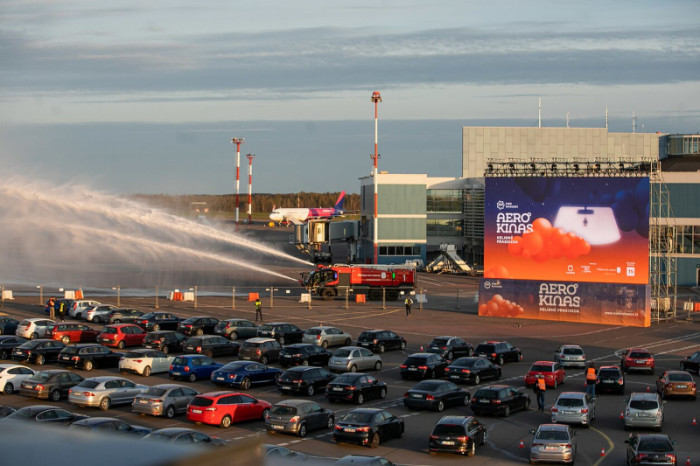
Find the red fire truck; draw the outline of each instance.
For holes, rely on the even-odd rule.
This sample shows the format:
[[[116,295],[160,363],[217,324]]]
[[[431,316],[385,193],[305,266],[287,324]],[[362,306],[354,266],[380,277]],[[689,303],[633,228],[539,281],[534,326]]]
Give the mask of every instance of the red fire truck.
[[[345,296],[346,292],[351,295],[364,294],[368,300],[381,300],[384,296],[386,300],[394,301],[399,299],[401,291],[407,293],[415,289],[416,270],[403,266],[341,265],[323,266],[319,265],[314,271],[302,274],[301,284],[311,293],[321,296],[325,300],[331,300],[338,296]]]

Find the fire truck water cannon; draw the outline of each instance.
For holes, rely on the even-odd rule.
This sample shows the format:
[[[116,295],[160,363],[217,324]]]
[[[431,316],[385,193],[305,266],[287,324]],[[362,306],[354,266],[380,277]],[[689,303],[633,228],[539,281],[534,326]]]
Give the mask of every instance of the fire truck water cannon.
[[[397,301],[402,293],[409,293],[415,289],[416,274],[414,269],[397,266],[357,265],[341,265],[325,266],[319,265],[315,270],[302,274],[301,284],[311,293],[319,296],[326,300],[331,300],[338,296],[344,297],[346,293],[354,295],[362,294],[367,296],[368,300],[378,301],[384,298],[388,301]]]

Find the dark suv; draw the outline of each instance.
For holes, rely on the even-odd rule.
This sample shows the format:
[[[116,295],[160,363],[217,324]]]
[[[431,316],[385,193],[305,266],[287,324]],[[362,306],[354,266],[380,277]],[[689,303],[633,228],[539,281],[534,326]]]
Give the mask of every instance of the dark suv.
[[[298,366],[289,369],[282,374],[277,380],[277,386],[280,391],[284,393],[302,393],[311,396],[319,389],[324,389],[329,382],[335,377],[329,370],[318,367],[308,367]]]
[[[240,348],[238,356],[240,360],[252,360],[265,364],[279,360],[279,356],[282,348],[279,342],[271,338],[265,338],[257,337],[246,340]]]
[[[440,336],[434,338],[428,345],[425,352],[439,354],[448,360],[452,361],[456,358],[468,356],[472,356],[474,353],[474,349],[472,345],[461,338],[454,336]]]
[[[301,342],[305,331],[296,326],[297,325],[281,322],[276,322],[274,323],[264,324],[258,327],[257,336],[262,337],[267,337],[276,339],[282,346],[289,343]]]
[[[475,415],[488,414],[499,414],[507,417],[513,412],[519,410],[525,410],[529,409],[530,401],[529,395],[515,387],[507,385],[491,385],[480,388],[470,400],[470,406]]]
[[[183,352],[191,354],[203,354],[209,357],[228,356],[237,356],[241,347],[240,343],[234,342],[218,335],[206,335],[188,338],[183,344]]]
[[[159,331],[148,333],[143,340],[143,347],[151,349],[157,349],[167,354],[171,352],[182,352],[183,348],[182,347],[187,338],[186,336],[179,332],[170,330],[171,331]]]
[[[191,317],[179,323],[176,330],[188,336],[200,336],[204,334],[211,334],[215,333],[215,328],[219,321],[218,319],[206,316],[194,316],[196,317]]]
[[[596,381],[596,392],[600,393],[608,391],[613,391],[624,394],[625,386],[625,380],[623,372],[618,366],[602,366],[598,369]]]
[[[398,349],[402,350],[406,348],[406,340],[392,331],[386,330],[378,330],[377,329],[364,331],[358,336],[357,345],[358,346],[370,349],[373,353],[382,353],[386,350]]]
[[[677,465],[677,456],[674,445],[677,444],[668,435],[660,434],[630,434],[629,438],[625,442],[627,445],[627,464],[631,465],[644,464],[660,464]]]
[[[486,427],[472,416],[444,416],[435,426],[429,438],[429,451],[431,454],[437,452],[450,452],[464,454],[471,457],[475,455],[477,445],[485,445],[487,436]]]
[[[179,323],[184,320],[170,313],[162,312],[152,312],[143,315],[139,318],[135,319],[133,323],[147,331],[170,330],[177,330]]]
[[[317,345],[305,343],[299,343],[284,346],[280,354],[279,362],[283,366],[307,365],[316,366],[326,366],[332,354],[329,350]]]
[[[506,362],[517,362],[523,359],[521,350],[504,341],[487,341],[478,344],[474,351],[474,356],[485,357],[501,367]]]
[[[110,312],[106,318],[109,324],[128,323],[134,323],[134,321],[140,318],[145,314],[141,311],[136,309],[126,308],[119,308],[121,309],[116,309]]]
[[[416,353],[409,356],[400,366],[400,375],[402,379],[412,378],[425,379],[430,379],[443,377],[445,373],[445,369],[449,364],[440,354],[424,353]]]

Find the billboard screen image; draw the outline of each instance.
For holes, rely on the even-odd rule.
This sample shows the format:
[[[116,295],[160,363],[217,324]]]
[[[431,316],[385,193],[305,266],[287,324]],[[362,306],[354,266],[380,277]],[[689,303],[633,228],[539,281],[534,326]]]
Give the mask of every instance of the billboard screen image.
[[[649,280],[649,179],[645,177],[606,177],[490,177],[485,180],[484,278],[568,281],[576,282],[646,284]]]

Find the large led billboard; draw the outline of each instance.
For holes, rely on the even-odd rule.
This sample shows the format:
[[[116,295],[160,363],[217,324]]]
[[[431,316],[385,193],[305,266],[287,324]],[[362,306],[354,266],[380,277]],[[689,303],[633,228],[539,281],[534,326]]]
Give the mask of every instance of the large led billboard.
[[[493,278],[527,280],[546,280],[598,283],[648,284],[649,278],[649,177],[607,177],[486,177],[485,184],[484,278]]]

